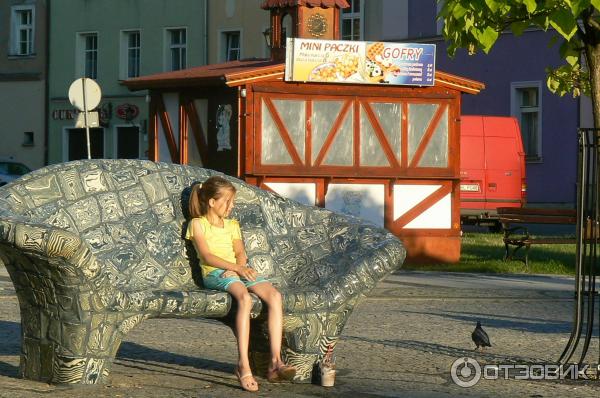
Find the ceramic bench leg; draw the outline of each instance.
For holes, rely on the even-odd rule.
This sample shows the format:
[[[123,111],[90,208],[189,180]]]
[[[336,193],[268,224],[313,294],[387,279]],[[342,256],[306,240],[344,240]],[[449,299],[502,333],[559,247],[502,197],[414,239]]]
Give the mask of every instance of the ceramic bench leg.
[[[92,308],[96,292],[82,290],[82,284],[73,283],[60,285],[64,281],[51,278],[51,266],[45,261],[33,261],[14,250],[5,250],[2,259],[14,283],[20,306],[22,346],[20,360],[20,373],[23,378],[57,384],[97,384],[106,380],[123,336],[145,318],[144,314],[134,313],[98,311]]]
[[[41,327],[36,331],[30,327],[36,323],[29,322],[29,326],[24,326],[20,367],[22,376],[27,379],[43,381],[55,384],[96,384],[106,381],[115,356],[121,342],[122,334],[118,329],[118,323],[112,321],[118,314],[92,314],[90,322],[77,324],[50,319],[41,311],[31,311],[25,315],[22,311],[22,318],[29,319],[35,318],[41,320],[36,324]]]
[[[285,349],[287,362],[297,367],[297,374],[294,381],[300,383],[318,382],[318,378],[316,374],[320,371],[317,367],[318,362],[322,360],[324,355],[329,349],[333,350],[338,340],[338,336],[318,335],[320,336],[313,336],[316,344],[316,353],[314,348],[309,350],[304,348],[292,345],[287,345]]]
[[[26,311],[22,308],[21,317],[28,322],[22,323],[22,350],[20,364],[20,371],[23,378],[58,384],[97,384],[106,382],[115,357],[124,336],[145,318],[143,314],[128,314],[112,312],[102,313],[85,313],[84,322],[76,323],[50,318],[47,312],[31,309]]]

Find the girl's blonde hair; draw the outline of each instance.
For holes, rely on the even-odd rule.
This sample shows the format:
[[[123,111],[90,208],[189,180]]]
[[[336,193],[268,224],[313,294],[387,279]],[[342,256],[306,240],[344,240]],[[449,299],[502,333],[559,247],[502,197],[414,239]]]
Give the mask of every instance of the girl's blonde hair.
[[[219,176],[212,176],[203,183],[196,183],[192,185],[189,203],[189,213],[192,218],[200,217],[206,215],[208,211],[209,203],[209,199],[218,199],[223,195],[222,190],[230,190],[236,193],[236,188],[231,182],[224,178]]]

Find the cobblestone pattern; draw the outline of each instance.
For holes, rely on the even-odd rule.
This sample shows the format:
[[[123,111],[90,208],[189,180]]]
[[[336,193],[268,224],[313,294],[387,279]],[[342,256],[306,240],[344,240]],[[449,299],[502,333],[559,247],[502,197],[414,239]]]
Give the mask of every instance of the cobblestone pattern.
[[[49,166],[34,172],[0,189],[0,255],[15,286],[21,310],[22,338],[20,373],[26,378],[51,382],[93,384],[106,380],[114,357],[124,336],[144,319],[159,317],[218,317],[231,326],[231,298],[225,293],[201,289],[196,256],[191,245],[182,239],[189,188],[193,182],[204,180],[217,172],[193,167],[136,160],[90,160]],[[388,232],[357,219],[302,205],[228,177],[238,189],[234,217],[240,221],[250,263],[282,290],[284,300],[284,351],[288,361],[298,367],[297,381],[310,381],[313,366],[329,346],[334,346],[357,301],[381,279],[401,266],[406,253],[400,242]],[[255,297],[251,343],[253,364],[257,373],[265,372],[268,345],[266,338],[266,317],[259,300]]]

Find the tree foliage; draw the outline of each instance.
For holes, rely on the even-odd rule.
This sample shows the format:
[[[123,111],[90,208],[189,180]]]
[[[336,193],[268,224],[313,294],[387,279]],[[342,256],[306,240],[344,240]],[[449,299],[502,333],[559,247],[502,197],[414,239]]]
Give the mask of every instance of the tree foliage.
[[[466,48],[471,55],[480,50],[488,53],[496,42],[502,32],[511,32],[518,37],[528,28],[539,28],[545,30],[554,29],[560,42],[558,50],[565,63],[557,68],[547,68],[548,77],[547,84],[551,91],[560,95],[570,93],[576,96],[582,93],[591,95],[593,101],[597,103],[594,108],[595,120],[600,121],[600,82],[600,0],[438,0],[443,6],[437,18],[444,20],[444,36],[448,42],[448,55],[453,56],[459,48]],[[581,66],[584,58],[586,67]]]

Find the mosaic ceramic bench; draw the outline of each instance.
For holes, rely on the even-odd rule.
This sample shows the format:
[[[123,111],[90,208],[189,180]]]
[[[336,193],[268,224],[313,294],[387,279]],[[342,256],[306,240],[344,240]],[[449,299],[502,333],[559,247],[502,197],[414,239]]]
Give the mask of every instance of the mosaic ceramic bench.
[[[87,160],[47,166],[0,188],[0,258],[5,264],[16,289],[20,305],[22,336],[20,370],[22,377],[53,383],[98,383],[106,379],[121,342],[129,331],[145,319],[164,317],[199,317],[216,318],[233,327],[232,300],[228,294],[201,288],[200,272],[192,244],[182,239],[190,185],[219,173],[201,168],[139,160]],[[238,189],[233,216],[240,221],[246,248],[250,261],[259,273],[270,278],[282,290],[284,301],[284,353],[287,360],[298,367],[297,382],[309,382],[314,365],[329,347],[334,346],[357,301],[381,279],[400,267],[405,257],[404,247],[392,234],[355,218],[300,204],[229,177]],[[264,372],[268,355],[266,336],[266,318],[260,301],[254,296],[251,344],[251,360],[256,373]]]

